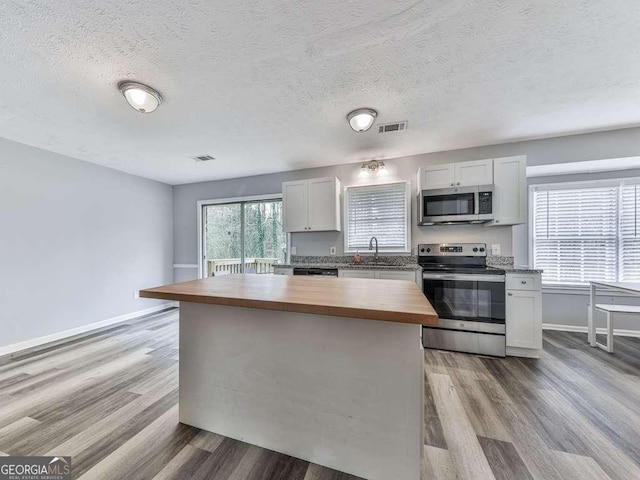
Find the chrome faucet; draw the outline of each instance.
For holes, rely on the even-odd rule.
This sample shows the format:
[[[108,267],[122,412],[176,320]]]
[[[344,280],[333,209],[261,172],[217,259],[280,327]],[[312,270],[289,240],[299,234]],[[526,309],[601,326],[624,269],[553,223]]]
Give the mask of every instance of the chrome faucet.
[[[376,237],[374,236],[372,237],[371,238],[369,244],[369,250],[373,250],[373,243],[375,239],[375,255],[374,257],[376,265],[378,262],[378,241]]]

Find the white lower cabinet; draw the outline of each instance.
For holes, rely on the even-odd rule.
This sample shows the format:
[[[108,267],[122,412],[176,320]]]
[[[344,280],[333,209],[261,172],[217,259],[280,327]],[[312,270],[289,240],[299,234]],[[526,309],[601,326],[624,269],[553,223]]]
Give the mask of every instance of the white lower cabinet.
[[[339,269],[339,277],[348,278],[361,278],[372,279],[376,278],[375,276],[376,272],[372,270],[347,270]]]
[[[293,269],[284,267],[285,268],[274,267],[274,274],[279,275],[293,275]]]
[[[388,271],[380,271],[376,272],[376,278],[388,280],[402,280],[415,281],[415,271]]]
[[[394,270],[345,270],[339,269],[339,277],[348,278],[365,278],[372,279],[395,280],[399,280],[416,281],[416,274],[414,271]]]
[[[531,357],[538,357],[542,346],[542,295],[540,287],[539,274],[526,276],[532,278],[531,282],[519,274],[507,275],[506,306],[506,337],[507,355]]]

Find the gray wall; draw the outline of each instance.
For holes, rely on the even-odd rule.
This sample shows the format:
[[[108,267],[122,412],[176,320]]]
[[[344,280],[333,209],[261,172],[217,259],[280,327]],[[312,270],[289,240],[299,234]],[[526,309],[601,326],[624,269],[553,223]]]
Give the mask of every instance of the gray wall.
[[[488,146],[385,160],[389,171],[388,180],[410,180],[415,194],[417,169],[422,165],[526,154],[529,165],[533,165],[634,156],[640,154],[640,128],[621,130]],[[174,264],[196,264],[197,258],[196,201],[201,200],[277,193],[281,192],[281,182],[289,180],[336,175],[342,180],[343,186],[364,183],[358,176],[358,163],[323,168],[303,170],[235,179],[174,186]],[[522,245],[512,246],[511,227],[464,226],[460,227],[417,227],[414,215],[412,233],[412,245],[425,242],[447,240],[453,238],[462,241],[478,241],[501,244],[503,254],[519,254],[518,262],[527,262],[526,255],[519,251]],[[343,250],[343,236],[336,233],[302,233],[293,235],[293,242],[298,254],[328,254],[330,246],[335,245],[340,254]],[[412,208],[415,213],[415,197]]]
[[[566,162],[620,158],[640,155],[640,128],[627,129],[496,145],[407,157],[385,161],[390,171],[389,180],[402,179],[411,181],[415,194],[416,174],[419,166],[432,163],[442,163],[527,154],[528,165],[540,165]],[[200,200],[277,193],[281,192],[281,181],[336,175],[347,185],[360,183],[358,165],[352,164],[324,168],[178,186],[174,187],[174,263],[197,264],[196,200]],[[526,226],[489,228],[481,226],[439,227],[418,227],[414,221],[412,232],[412,246],[423,242],[452,240],[461,241],[476,241],[501,244],[503,255],[513,254],[517,265],[528,265],[528,234]],[[571,295],[546,292],[543,296],[543,316],[545,323],[586,326],[586,295]],[[335,245],[340,254],[343,250],[343,236],[338,233],[302,233],[293,235],[292,243],[297,249],[297,254],[328,254],[330,246]],[[180,281],[195,278],[196,270],[174,269],[174,279]],[[639,328],[628,319],[622,319],[619,328]],[[625,172],[614,172],[603,176],[620,177]],[[561,177],[554,181],[566,181],[567,177]],[[541,178],[535,182],[550,180]],[[412,208],[415,213],[415,197]]]
[[[386,160],[388,175],[383,178],[373,176],[372,180],[359,178],[359,164],[351,164],[235,179],[184,185],[174,187],[174,264],[197,264],[197,211],[196,204],[197,200],[215,199],[280,193],[282,181],[329,176],[338,176],[344,186],[370,183],[374,179],[384,182],[401,180],[411,182],[412,190],[412,247],[419,243],[446,241],[454,237],[461,241],[478,241],[501,244],[503,254],[511,254],[511,227],[486,227],[482,225],[423,227],[417,225],[416,194],[416,179],[418,166],[436,161],[427,155]],[[335,246],[339,255],[343,253],[343,234],[338,232],[293,233],[291,245],[296,247],[298,255],[329,255],[330,246]],[[473,155],[461,156],[460,160],[473,159]]]
[[[167,283],[172,280],[173,233],[172,218],[172,190],[169,186],[6,140],[0,139],[0,272],[0,347],[79,327],[157,305],[157,301],[133,298],[134,291],[146,287]]]

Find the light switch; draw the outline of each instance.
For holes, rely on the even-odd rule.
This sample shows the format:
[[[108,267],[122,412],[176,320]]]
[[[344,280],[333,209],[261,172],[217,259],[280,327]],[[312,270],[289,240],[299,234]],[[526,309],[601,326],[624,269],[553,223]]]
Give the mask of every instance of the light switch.
[[[336,248],[335,246],[331,246],[330,249],[330,254],[332,255],[336,255]]]
[[[492,244],[491,247],[491,254],[495,256],[500,255],[501,253],[501,245],[499,244]]]

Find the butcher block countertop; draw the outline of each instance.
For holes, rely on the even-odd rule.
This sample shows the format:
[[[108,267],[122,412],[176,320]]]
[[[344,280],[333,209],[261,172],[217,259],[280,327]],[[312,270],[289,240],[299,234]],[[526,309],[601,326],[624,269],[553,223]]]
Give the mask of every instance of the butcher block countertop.
[[[350,278],[252,274],[221,276],[152,288],[140,291],[140,297],[177,301],[283,311],[427,325],[436,325],[438,318],[432,306],[415,283],[410,281]]]

